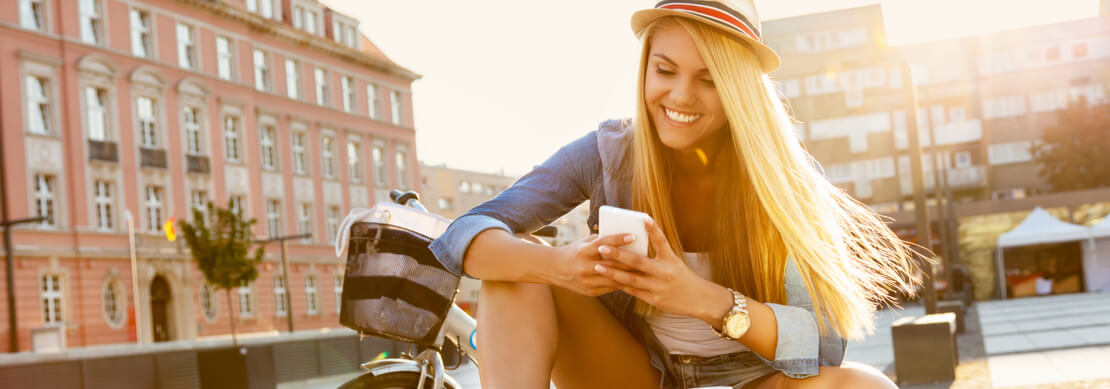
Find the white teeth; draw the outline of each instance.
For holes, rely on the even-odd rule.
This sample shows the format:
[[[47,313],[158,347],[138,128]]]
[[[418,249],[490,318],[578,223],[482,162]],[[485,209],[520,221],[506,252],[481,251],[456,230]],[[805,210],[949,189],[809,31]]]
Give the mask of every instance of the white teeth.
[[[700,118],[701,114],[688,114],[680,113],[676,112],[664,107],[664,110],[667,117],[674,121],[682,123],[690,123]]]

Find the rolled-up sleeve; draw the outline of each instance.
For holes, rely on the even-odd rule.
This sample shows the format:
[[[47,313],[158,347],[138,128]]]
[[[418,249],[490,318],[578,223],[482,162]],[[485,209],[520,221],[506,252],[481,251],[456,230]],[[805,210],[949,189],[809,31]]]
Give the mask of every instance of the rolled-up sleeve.
[[[847,341],[831,331],[824,337],[820,333],[812,302],[805,284],[791,259],[787,260],[785,279],[788,305],[770,303],[766,304],[771,308],[777,321],[778,341],[774,360],[763,359],[768,365],[792,378],[805,378],[819,374],[819,366],[839,366],[843,360]]]
[[[463,275],[463,260],[472,241],[480,233],[489,229],[501,229],[511,233],[532,232],[555,220],[586,200],[600,173],[600,158],[598,153],[596,130],[563,147],[544,162],[519,179],[510,187],[492,199],[470,210],[453,222],[442,235],[431,243],[430,250],[448,270],[458,275]]]

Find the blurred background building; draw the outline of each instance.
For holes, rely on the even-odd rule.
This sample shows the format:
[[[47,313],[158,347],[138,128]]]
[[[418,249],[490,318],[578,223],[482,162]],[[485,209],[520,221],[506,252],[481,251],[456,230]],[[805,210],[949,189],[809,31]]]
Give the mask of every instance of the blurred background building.
[[[132,342],[139,325],[143,343],[229,334],[228,309],[237,310],[239,332],[286,330],[286,315],[292,315],[297,329],[338,326],[338,298],[344,265],[333,254],[332,243],[339,223],[351,207],[364,207],[385,196],[386,188],[410,188],[420,176],[415,153],[411,84],[421,76],[393,62],[357,29],[359,21],[313,0],[78,0],[13,0],[0,2],[0,105],[3,109],[0,154],[6,220],[45,216],[43,223],[14,227],[15,287],[20,349],[30,349],[30,330],[46,326],[62,326],[69,346]],[[233,291],[233,306],[207,286],[180,241],[169,243],[161,228],[167,220],[191,218],[191,210],[209,201],[222,206],[230,201],[259,222],[253,232],[260,238],[311,232],[312,238],[290,242],[290,286],[282,282],[277,245],[270,245],[256,282]],[[127,230],[133,224],[137,240],[139,304],[133,306]],[[9,336],[7,309],[0,311],[0,336]],[[138,323],[130,321],[128,311],[138,311]],[[292,306],[284,304],[284,295],[292,295]]]
[[[1106,105],[1110,74],[1110,21],[1107,16],[1109,2],[1105,1],[1099,17],[975,36],[894,47],[886,44],[883,14],[879,5],[766,21],[763,26],[765,39],[783,58],[783,66],[772,75],[799,122],[795,127],[808,149],[822,165],[830,181],[892,220],[891,226],[901,237],[927,246],[940,255],[947,253],[946,263],[963,263],[969,268],[976,298],[985,299],[1000,296],[996,239],[1013,228],[1039,205],[1064,222],[1090,226],[1110,212],[1110,183],[1083,189],[1056,190],[1038,171],[1033,148],[1054,128],[1067,125],[1058,119],[1067,106],[1083,99],[1095,106]],[[1013,283],[1019,276],[1037,272],[1057,281],[1057,292],[1080,291],[1095,272],[1110,278],[1110,269],[1099,270],[1079,249],[1080,241],[1056,246],[1040,245],[1032,261],[1007,260],[1003,270]],[[921,137],[925,183],[933,226],[933,242],[919,242],[915,231],[907,131],[907,103],[902,64],[910,66],[918,96],[917,122]],[[1110,136],[1110,123],[1104,123],[1105,136]]]

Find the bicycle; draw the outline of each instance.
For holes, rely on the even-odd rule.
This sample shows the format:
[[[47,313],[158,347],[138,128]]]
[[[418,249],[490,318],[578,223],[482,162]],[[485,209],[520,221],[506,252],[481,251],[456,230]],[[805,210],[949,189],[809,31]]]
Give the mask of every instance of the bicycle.
[[[455,304],[452,297],[450,307],[434,340],[420,354],[403,353],[397,358],[389,358],[362,363],[361,367],[366,372],[344,383],[339,389],[384,389],[388,388],[445,389],[462,389],[450,375],[446,374],[442,354],[445,345],[453,346],[457,351],[457,364],[449,369],[453,370],[461,366],[463,357],[469,358],[476,366],[480,363],[477,351],[477,329],[476,320]],[[420,202],[418,194],[412,191],[404,192],[395,189],[390,192],[392,202],[416,210],[425,214],[439,216],[427,210]],[[536,236],[554,238],[557,232],[555,226],[545,226],[532,234]],[[427,232],[425,237],[433,239],[439,236],[434,232]],[[339,246],[341,242],[337,238],[337,254],[342,251]],[[354,223],[345,220],[343,224],[346,228]],[[345,288],[344,299],[348,296]]]

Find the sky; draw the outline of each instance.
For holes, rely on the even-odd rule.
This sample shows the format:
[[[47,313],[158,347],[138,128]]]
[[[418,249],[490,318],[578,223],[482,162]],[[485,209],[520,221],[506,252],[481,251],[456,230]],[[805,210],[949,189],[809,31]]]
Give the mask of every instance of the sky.
[[[639,45],[628,25],[632,12],[653,6],[654,0],[564,0],[560,2],[528,0],[481,0],[464,2],[447,0],[321,0],[330,7],[360,20],[360,29],[395,62],[424,76],[413,83],[417,157],[426,164],[491,173],[522,175],[564,145],[595,129],[602,120],[632,116]],[[897,45],[978,34],[1095,16],[1099,0],[755,0],[763,21],[800,15],[881,3],[886,21],[888,44]]]

